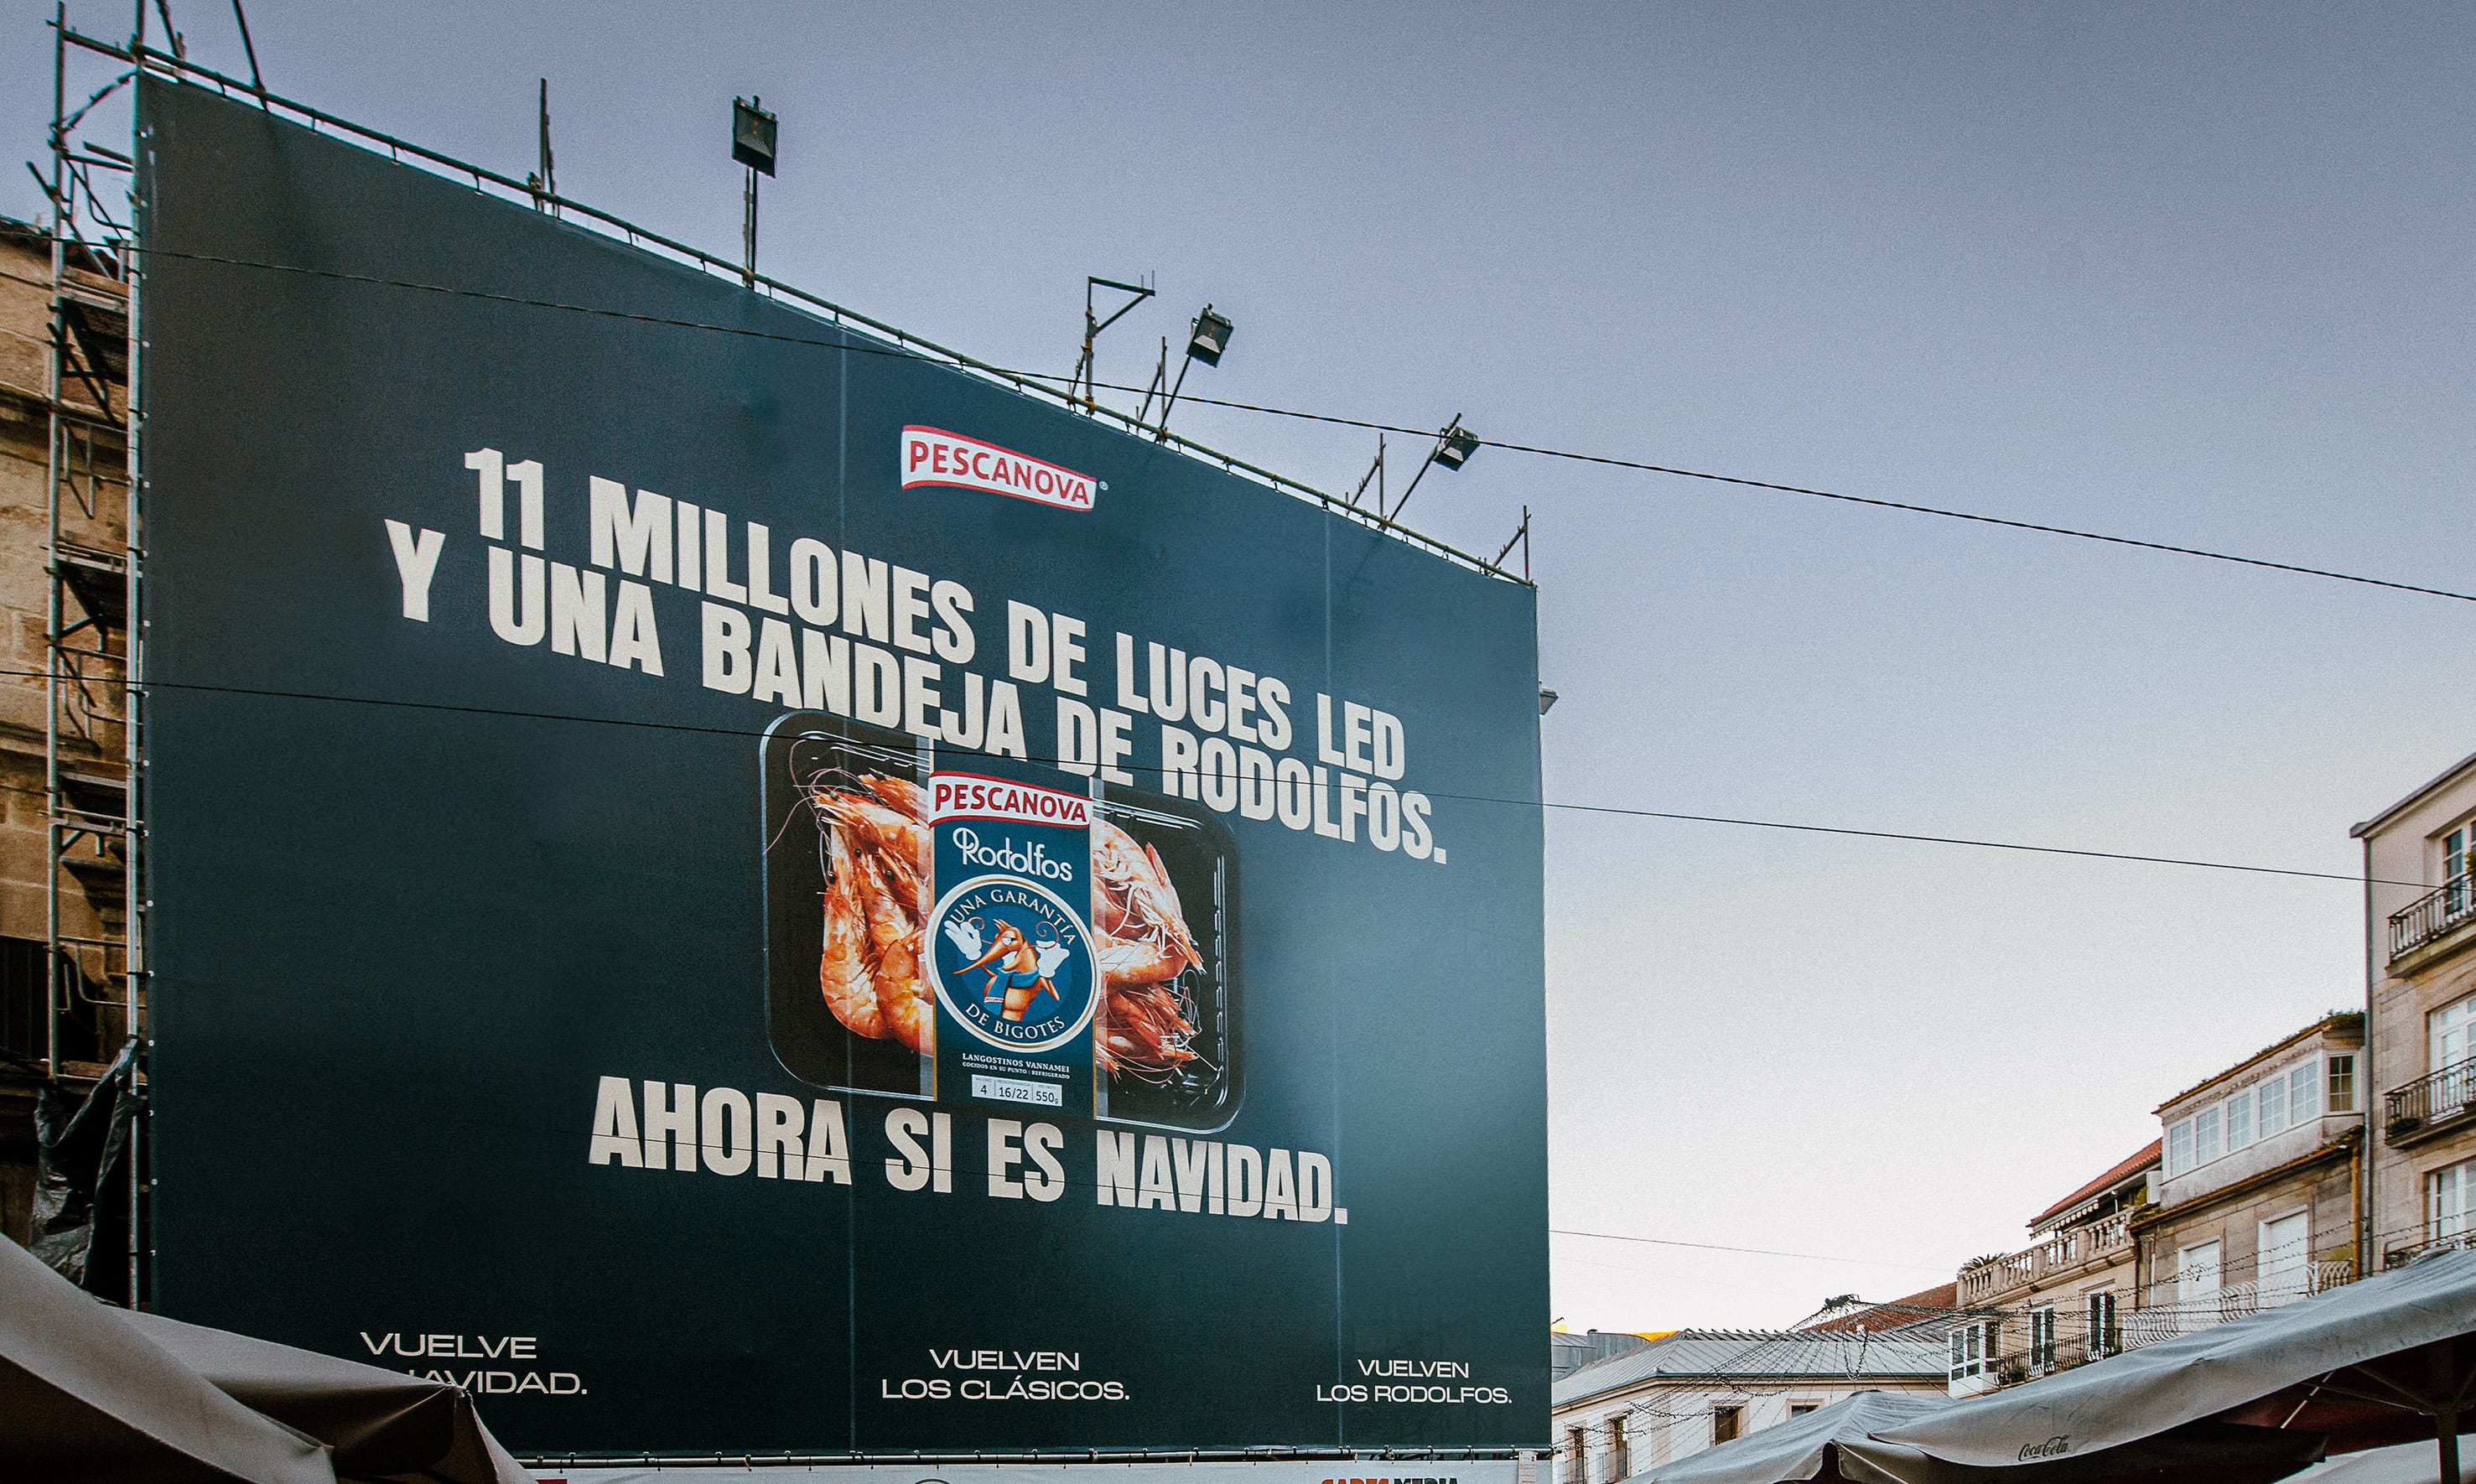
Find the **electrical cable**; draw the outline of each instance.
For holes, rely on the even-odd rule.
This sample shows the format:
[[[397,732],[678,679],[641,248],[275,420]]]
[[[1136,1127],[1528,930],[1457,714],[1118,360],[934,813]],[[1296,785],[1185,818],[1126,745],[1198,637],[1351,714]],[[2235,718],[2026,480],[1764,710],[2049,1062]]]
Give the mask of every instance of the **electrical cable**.
[[[2476,594],[2202,548],[1988,514],[1522,442],[1481,438],[1478,445],[1532,456],[1831,501],[2138,549],[2476,604]],[[164,258],[314,277],[726,334],[837,352],[936,361],[921,353],[901,348],[838,343],[744,327],[375,276],[132,245],[129,250]],[[1434,430],[1194,394],[1182,401],[1283,418],[1423,437],[1434,435]],[[1064,383],[1077,378],[992,365],[986,368],[1003,376],[1038,383]],[[1124,383],[1095,383],[1095,387],[1129,392],[1143,390]],[[1334,505],[1349,507],[1348,502],[1325,496]]]
[[[1979,838],[1649,809],[1627,806],[1422,790],[1429,799],[1523,808],[1712,824],[1868,839],[1891,840],[2331,881],[2356,885],[2395,885],[2430,892],[2430,883],[2372,878],[2353,874]],[[265,699],[384,706],[459,714],[739,737],[762,737],[765,729],[586,715],[473,705],[154,680],[133,682],[89,678],[87,682],[111,688],[181,691]],[[45,679],[45,671],[0,668],[0,678]],[[1067,759],[1027,756],[1024,760],[1058,765]]]

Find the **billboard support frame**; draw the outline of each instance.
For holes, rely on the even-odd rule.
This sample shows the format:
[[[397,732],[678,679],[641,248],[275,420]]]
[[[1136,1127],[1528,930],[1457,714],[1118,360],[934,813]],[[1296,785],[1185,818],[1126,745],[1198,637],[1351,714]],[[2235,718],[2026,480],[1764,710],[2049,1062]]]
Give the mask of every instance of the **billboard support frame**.
[[[638,248],[655,251],[835,325],[854,327],[892,340],[900,349],[1039,399],[1113,420],[1127,432],[1171,446],[1223,470],[1319,505],[1325,510],[1490,577],[1526,586],[1536,584],[1495,562],[1408,528],[1390,516],[1354,507],[1347,500],[1101,404],[1088,409],[1070,385],[978,359],[725,259],[625,220],[609,212],[373,129],[136,41],[126,46],[71,30],[62,23],[62,41],[178,82],[209,85],[226,96],[242,96],[267,110],[292,114],[312,129],[342,135],[366,147],[383,147],[390,159],[468,180],[474,189],[513,201],[544,204],[564,218],[584,220]]]
[[[56,5],[53,106],[46,136],[52,172],[43,184],[53,216],[48,237],[44,569],[45,1016],[42,1064],[48,1080],[84,1079],[63,1052],[62,1022],[84,1008],[117,1011],[121,1044],[134,1044],[137,1064],[131,1087],[142,1112],[129,1126],[126,1252],[125,1290],[133,1308],[147,1298],[142,1082],[145,1058],[140,730],[138,408],[136,400],[138,333],[135,221],[115,221],[94,186],[93,170],[127,173],[134,209],[136,154],[123,155],[80,132],[96,107],[135,81],[136,62],[71,109],[68,83],[72,33],[61,2]],[[86,521],[103,520],[112,485],[120,486],[121,551],[73,539],[65,529],[71,504]],[[92,907],[92,930],[72,930],[63,893],[70,881]],[[99,440],[115,436],[123,443],[116,474],[98,461]],[[81,284],[73,268],[121,284],[117,297]],[[81,193],[103,240],[90,242],[79,226]],[[141,6],[125,61],[145,51]],[[103,742],[115,724],[121,732],[116,759]],[[120,414],[113,416],[111,387],[122,385]],[[113,348],[124,358],[119,377],[108,363]],[[111,652],[114,627],[121,631],[120,654]],[[98,1062],[118,1048],[98,1044]],[[89,1274],[104,1254],[88,1253]],[[85,403],[66,399],[74,383]]]

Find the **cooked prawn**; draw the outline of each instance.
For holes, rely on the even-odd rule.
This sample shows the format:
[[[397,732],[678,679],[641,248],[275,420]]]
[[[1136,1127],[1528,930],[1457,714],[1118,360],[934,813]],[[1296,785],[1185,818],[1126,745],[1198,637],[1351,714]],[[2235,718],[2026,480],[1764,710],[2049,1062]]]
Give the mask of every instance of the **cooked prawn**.
[[[823,951],[820,963],[820,978],[824,999],[838,1021],[854,1034],[878,1039],[887,1034],[878,990],[865,956],[866,928],[858,903],[854,900],[851,853],[842,829],[828,827],[828,847],[830,875],[823,896]]]

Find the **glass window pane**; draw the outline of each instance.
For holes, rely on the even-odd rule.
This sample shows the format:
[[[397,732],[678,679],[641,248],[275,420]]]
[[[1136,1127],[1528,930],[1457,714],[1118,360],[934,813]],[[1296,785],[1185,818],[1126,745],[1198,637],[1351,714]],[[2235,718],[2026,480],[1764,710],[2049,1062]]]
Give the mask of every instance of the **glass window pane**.
[[[2187,1120],[2174,1125],[2170,1131],[2166,1162],[2166,1173],[2170,1175],[2178,1175],[2191,1168],[2193,1162],[2193,1132],[2191,1120]]]
[[[2230,1151],[2248,1146],[2253,1140],[2252,1119],[2253,1109],[2253,1095],[2247,1092],[2231,1097],[2226,1105],[2226,1144]]]
[[[2328,1107],[2333,1113],[2354,1111],[2354,1056],[2350,1054],[2333,1054],[2328,1057]]]
[[[2288,1125],[2287,1088],[2285,1074],[2261,1082],[2258,1091],[2260,1135],[2265,1137],[2282,1130]]]
[[[2201,1111],[2194,1117],[2194,1158],[2196,1163],[2206,1163],[2216,1158],[2222,1152],[2221,1138],[2221,1117],[2219,1108],[2212,1107]]]
[[[2319,1068],[2316,1060],[2296,1069],[2289,1077],[2290,1125],[2301,1124],[2319,1117]]]

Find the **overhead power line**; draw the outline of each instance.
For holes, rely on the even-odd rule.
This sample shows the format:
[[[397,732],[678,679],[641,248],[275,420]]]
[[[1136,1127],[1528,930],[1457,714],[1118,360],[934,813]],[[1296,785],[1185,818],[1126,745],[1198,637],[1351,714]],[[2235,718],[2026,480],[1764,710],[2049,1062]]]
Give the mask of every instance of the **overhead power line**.
[[[2381,884],[2430,890],[2430,883],[2302,869],[1937,834],[1658,810],[1619,805],[1423,790],[1428,799],[1525,808],[1722,825],[1871,839],[1894,840],[2341,882],[2353,885]],[[149,680],[138,682],[96,682],[140,690],[174,690],[266,699],[394,707],[450,713],[739,737],[762,737],[764,729],[590,715],[395,698],[362,697],[293,690]],[[0,669],[0,678],[43,679],[44,670]],[[1042,755],[1024,759],[1055,765],[1065,759]]]
[[[1531,456],[1805,497],[2191,557],[2476,604],[2476,594],[2202,548],[1990,514],[1522,442],[1481,438],[1478,445]],[[216,256],[131,247],[153,256],[312,277],[717,334],[847,354],[881,355],[912,359],[932,359],[904,348],[847,344],[744,327],[406,280]],[[1382,433],[1433,438],[1437,430],[1200,395],[1182,400],[1236,410]],[[1081,383],[1078,378],[990,365],[990,371],[1028,382]],[[1144,389],[1124,383],[1094,383],[1094,387],[1138,393]]]
[[[1787,1258],[1939,1273],[1950,1271],[1947,1265],[1931,1265],[1886,1261],[1777,1249],[1770,1249],[1565,1228],[1550,1227],[1551,1234],[1676,1249]]]

